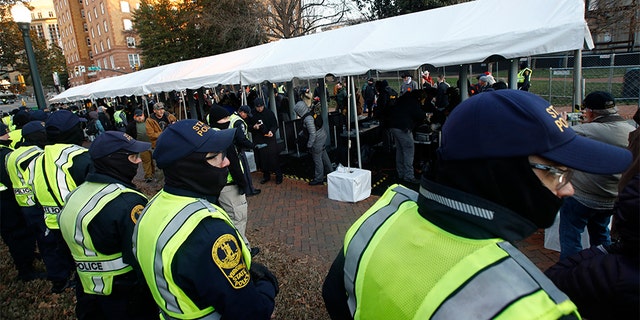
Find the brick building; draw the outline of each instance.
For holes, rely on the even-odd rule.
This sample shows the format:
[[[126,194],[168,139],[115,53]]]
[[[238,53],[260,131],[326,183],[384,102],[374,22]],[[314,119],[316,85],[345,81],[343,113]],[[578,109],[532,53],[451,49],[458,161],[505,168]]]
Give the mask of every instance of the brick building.
[[[139,7],[139,0],[53,0],[60,28],[63,49],[69,73],[69,85],[75,86],[122,74],[131,72],[141,65],[140,52],[136,47],[136,43],[140,40],[133,34],[133,11]]]

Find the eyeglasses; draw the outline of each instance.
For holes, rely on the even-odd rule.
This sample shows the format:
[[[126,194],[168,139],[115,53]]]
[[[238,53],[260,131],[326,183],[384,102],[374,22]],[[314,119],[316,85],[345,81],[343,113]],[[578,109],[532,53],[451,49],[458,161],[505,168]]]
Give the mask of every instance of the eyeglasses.
[[[223,160],[226,156],[226,151],[222,151],[224,152],[215,153],[210,156],[206,156],[205,159],[207,160],[211,160],[215,159],[218,155],[222,154],[222,158]]]
[[[556,185],[555,189],[560,190],[570,182],[572,175],[573,171],[569,169],[565,170],[561,169],[551,166],[543,164],[537,163],[530,163],[530,166],[535,169],[547,171],[550,174],[554,175],[556,179]]]

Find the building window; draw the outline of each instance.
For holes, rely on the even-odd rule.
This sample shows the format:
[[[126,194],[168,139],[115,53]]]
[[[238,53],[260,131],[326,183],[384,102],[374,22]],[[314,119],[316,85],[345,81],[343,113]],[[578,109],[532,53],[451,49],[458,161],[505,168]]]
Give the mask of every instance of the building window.
[[[96,27],[97,27],[97,30],[98,36],[101,36],[101,28],[99,23]]]
[[[91,22],[92,20],[91,16],[92,15],[88,14],[88,21]]]
[[[112,54],[110,57],[111,67],[112,69],[116,69],[114,57]]]
[[[90,31],[88,30],[88,26],[87,23],[84,23],[83,25],[85,33],[86,32]]]
[[[126,37],[126,41],[128,49],[129,48],[135,48],[136,44],[135,38],[133,37]]]
[[[97,20],[98,17],[97,12],[97,8],[94,7],[93,12],[94,12],[94,16]]]
[[[139,54],[128,54],[128,58],[129,62],[131,68],[135,68],[137,65],[139,68],[140,64],[140,59]]]
[[[126,1],[120,1],[121,11],[124,13],[129,13],[130,11],[130,7],[128,2]]]
[[[38,19],[42,19],[43,17],[42,12],[39,12],[37,13]]]
[[[111,48],[110,40],[111,39],[107,38],[107,49],[110,50]]]
[[[132,21],[129,19],[123,19],[123,22],[124,30],[130,30],[134,29],[132,27]]]
[[[97,48],[97,44],[94,43],[94,51],[97,52],[98,52]]]
[[[39,24],[35,26],[35,28],[38,38],[42,39],[43,37],[44,39],[44,30],[42,25]]]
[[[100,43],[100,47],[101,51],[99,52],[104,52],[104,46],[102,40]]]
[[[101,12],[104,16],[105,11],[104,7],[104,3],[100,2],[102,3],[100,3]]]
[[[50,36],[52,43],[54,43],[60,47],[61,47],[59,29],[57,24],[50,24],[52,25],[48,25],[49,36]]]
[[[104,32],[107,33],[108,31],[107,21],[104,21],[103,24],[104,28]]]
[[[90,48],[91,44],[90,38],[86,38],[86,39],[87,44]]]
[[[35,20],[35,13],[31,13],[31,19],[34,20]]]
[[[92,27],[91,32],[92,38],[96,38],[95,37],[94,29]]]
[[[107,58],[105,58],[107,57],[103,58],[103,64],[106,69],[108,65],[107,62]]]
[[[85,12],[83,8],[81,11],[81,17],[84,18],[85,18]]]
[[[51,19],[52,17],[53,19],[54,15],[53,11],[49,11],[48,14]]]
[[[88,52],[89,54],[90,59],[93,59],[93,52],[91,51]]]
[[[98,60],[95,62],[97,63],[97,67],[100,68],[101,68],[101,62],[102,61]]]

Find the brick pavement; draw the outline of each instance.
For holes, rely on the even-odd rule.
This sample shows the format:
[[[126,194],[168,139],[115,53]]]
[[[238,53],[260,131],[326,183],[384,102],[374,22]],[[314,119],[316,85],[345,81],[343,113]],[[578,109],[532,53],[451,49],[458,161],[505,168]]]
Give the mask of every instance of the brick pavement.
[[[347,203],[330,200],[327,193],[327,186],[309,186],[305,181],[286,176],[282,185],[275,185],[273,180],[264,185],[256,184],[256,187],[262,189],[261,194],[248,198],[249,212],[248,216],[247,235],[254,246],[274,245],[286,247],[288,253],[295,257],[316,259],[328,269],[335,256],[342,245],[345,233],[350,225],[380,197],[374,195],[357,203]],[[533,236],[514,244],[543,271],[558,260],[559,253],[543,248],[544,230],[539,230]],[[260,174],[253,172],[253,178],[256,183],[260,180]]]

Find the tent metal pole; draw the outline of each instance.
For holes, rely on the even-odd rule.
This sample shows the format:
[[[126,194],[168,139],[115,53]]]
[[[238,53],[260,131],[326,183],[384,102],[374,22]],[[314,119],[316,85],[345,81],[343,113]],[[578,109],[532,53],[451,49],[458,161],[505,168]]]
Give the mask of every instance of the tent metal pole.
[[[583,50],[579,49],[574,51],[574,59],[573,82],[574,87],[573,102],[573,107],[572,105],[573,112],[579,112],[579,106],[582,101],[582,59],[582,51]]]
[[[519,59],[512,59],[511,62],[509,69],[508,81],[508,85],[509,89],[517,89],[517,75],[519,67]]]
[[[348,93],[350,105],[349,110],[353,112],[354,117],[356,142],[358,161],[358,168],[362,170],[361,152],[360,143],[359,128],[358,119],[355,100],[355,87],[353,76],[348,76],[349,86],[349,93]]]
[[[464,64],[466,65],[461,65],[459,73],[460,92],[461,97],[461,101],[463,101],[469,98],[468,92],[469,88],[468,83],[468,65]]]

